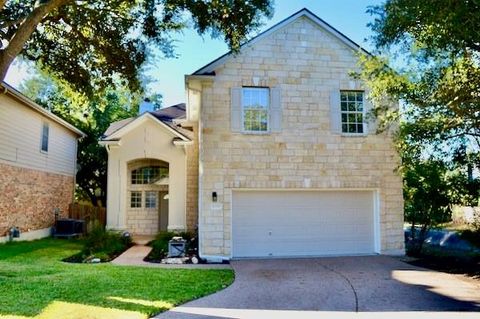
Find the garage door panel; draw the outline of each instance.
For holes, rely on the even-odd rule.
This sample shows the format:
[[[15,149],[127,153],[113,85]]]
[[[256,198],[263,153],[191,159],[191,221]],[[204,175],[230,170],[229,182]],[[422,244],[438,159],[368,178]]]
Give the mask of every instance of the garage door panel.
[[[293,192],[279,191],[242,191],[234,193],[233,198],[232,227],[233,253],[234,257],[302,256],[319,255],[362,254],[370,254],[374,252],[373,201],[373,191],[297,191]]]

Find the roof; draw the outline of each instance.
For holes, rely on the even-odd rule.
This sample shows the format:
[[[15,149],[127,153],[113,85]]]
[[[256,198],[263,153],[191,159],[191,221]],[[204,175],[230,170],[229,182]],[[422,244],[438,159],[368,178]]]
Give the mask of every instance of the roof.
[[[158,110],[151,112],[151,114],[160,120],[165,121],[172,121],[175,119],[185,119],[186,117],[186,105],[185,103],[181,103],[166,108],[162,108]]]
[[[110,125],[103,135],[101,140],[106,141],[111,140],[110,137],[131,123],[142,117],[146,114],[157,120],[171,130],[173,130],[183,140],[191,140],[193,136],[192,132],[188,130],[183,128],[174,122],[174,120],[182,119],[186,119],[186,107],[185,103],[181,103],[164,108],[151,112],[147,112],[136,117],[133,117],[111,123]]]
[[[306,17],[337,38],[345,44],[354,50],[360,50],[369,55],[371,54],[351,39],[339,31],[322,19],[306,8],[304,8],[288,17],[241,45],[240,49],[250,46],[269,35],[281,28],[302,17]],[[217,67],[225,63],[227,59],[231,58],[234,54],[231,50],[225,54],[194,72],[190,75],[201,75],[210,76],[215,74],[214,72]]]
[[[52,120],[74,133],[80,137],[86,136],[86,134],[77,128],[54,114],[33,101],[29,98],[5,82],[2,82],[0,85],[4,91],[3,93],[12,97],[26,106],[30,108],[44,116]]]

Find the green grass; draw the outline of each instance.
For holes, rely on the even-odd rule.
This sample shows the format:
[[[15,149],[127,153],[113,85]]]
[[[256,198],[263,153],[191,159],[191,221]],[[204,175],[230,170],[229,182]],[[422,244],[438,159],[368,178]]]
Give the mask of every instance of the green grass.
[[[0,318],[4,315],[11,315],[32,317],[44,312],[46,307],[56,302],[75,304],[134,311],[147,315],[152,315],[184,302],[212,293],[225,287],[233,282],[233,272],[229,270],[169,269],[117,266],[109,264],[75,264],[65,263],[60,260],[76,253],[81,249],[81,244],[77,241],[46,239],[32,242],[19,242],[0,245]],[[54,318],[41,315],[41,318]]]

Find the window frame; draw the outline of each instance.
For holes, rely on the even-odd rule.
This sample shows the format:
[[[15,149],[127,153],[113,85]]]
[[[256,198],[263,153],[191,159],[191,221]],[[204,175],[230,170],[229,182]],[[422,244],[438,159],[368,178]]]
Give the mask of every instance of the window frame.
[[[154,181],[160,179],[158,178],[168,177],[169,175],[169,169],[161,166],[143,166],[138,168],[130,170],[130,185],[151,185],[153,180]],[[148,178],[144,178],[148,175],[145,175],[144,170],[146,170],[147,169],[158,170],[158,176],[152,175],[153,176],[148,176]],[[165,177],[163,173],[162,175],[162,170],[166,170],[167,172],[166,176]]]
[[[368,135],[368,128],[366,124],[366,114],[365,93],[367,93],[363,90],[357,90],[341,89],[339,92],[339,104],[338,106],[340,110],[339,114],[340,118],[339,117],[340,127],[340,132],[342,136],[353,137],[363,137]],[[363,105],[361,113],[362,114],[362,131],[364,132],[344,132],[343,130],[343,126],[342,115],[345,114],[349,114],[350,112],[349,111],[343,112],[341,107],[342,101],[341,97],[343,92],[347,92],[362,93],[362,105]],[[360,113],[359,111],[354,111],[356,112],[351,112],[353,113]],[[356,122],[356,126],[360,123]]]
[[[244,134],[263,135],[272,133],[271,132],[271,92],[270,87],[254,86],[244,86],[242,87],[241,96],[241,132]],[[266,90],[267,92],[267,109],[266,107],[267,115],[267,129],[264,131],[246,130],[245,127],[245,108],[243,95],[245,89],[259,89]]]
[[[131,189],[129,199],[130,209],[142,209],[144,205],[143,204],[143,193],[142,191],[132,190]],[[132,200],[134,192],[136,194],[140,194],[140,202],[139,200],[140,206],[132,206],[133,201]]]
[[[147,190],[143,193],[145,193],[145,197],[144,208],[147,209],[158,209],[158,199],[159,201],[158,191]],[[147,206],[147,200],[149,193],[153,193],[155,196],[155,202],[154,200],[155,205],[154,207],[150,206]]]
[[[40,141],[40,152],[46,154],[48,154],[49,150],[50,130],[50,127],[48,122],[42,122],[41,136]],[[45,148],[43,147],[46,146]],[[46,131],[46,135],[45,133]],[[46,137],[46,141],[45,139]]]

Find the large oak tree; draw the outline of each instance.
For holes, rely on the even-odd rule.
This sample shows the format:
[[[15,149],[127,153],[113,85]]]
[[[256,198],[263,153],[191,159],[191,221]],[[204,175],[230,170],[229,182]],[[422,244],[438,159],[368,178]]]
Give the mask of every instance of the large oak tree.
[[[167,57],[173,55],[171,33],[175,31],[179,31],[193,23],[193,27],[201,34],[209,32],[214,36],[223,36],[230,47],[236,51],[246,36],[260,25],[262,17],[272,15],[271,0],[136,0],[0,0],[0,81],[3,81],[11,63],[19,55],[33,61],[57,77],[67,81],[77,89],[91,95],[95,90],[105,88],[114,84],[116,79],[121,78],[133,90],[139,90],[138,71],[147,58],[149,48],[156,47]]]
[[[371,7],[368,11],[376,18],[370,25],[374,33],[375,56],[360,56],[362,69],[359,76],[368,82],[374,103],[376,116],[381,120],[380,130],[400,118],[400,127],[396,141],[402,160],[401,170],[404,180],[405,217],[413,226],[417,223],[422,225],[422,234],[437,223],[448,220],[452,204],[477,205],[480,194],[480,180],[474,175],[475,167],[480,168],[480,0],[387,0],[382,5]],[[400,111],[392,109],[385,95],[401,101]]]

